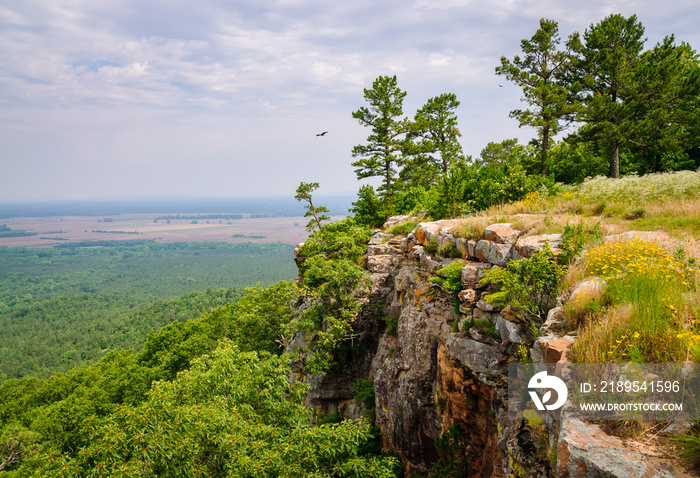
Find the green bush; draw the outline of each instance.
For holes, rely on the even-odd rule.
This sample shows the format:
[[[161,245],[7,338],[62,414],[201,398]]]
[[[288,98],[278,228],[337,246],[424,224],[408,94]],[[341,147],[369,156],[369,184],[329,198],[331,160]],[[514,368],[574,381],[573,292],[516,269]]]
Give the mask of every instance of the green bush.
[[[429,282],[439,285],[454,293],[458,293],[462,287],[461,281],[462,273],[462,269],[464,266],[464,261],[461,260],[451,261],[451,263],[437,271],[437,276],[429,277]]]
[[[486,271],[480,283],[495,285],[497,290],[485,296],[487,302],[504,307],[510,305],[521,309],[536,317],[543,319],[556,293],[557,287],[563,274],[563,269],[557,265],[550,247],[546,247],[528,258],[509,262],[505,268],[501,269],[494,268]]]

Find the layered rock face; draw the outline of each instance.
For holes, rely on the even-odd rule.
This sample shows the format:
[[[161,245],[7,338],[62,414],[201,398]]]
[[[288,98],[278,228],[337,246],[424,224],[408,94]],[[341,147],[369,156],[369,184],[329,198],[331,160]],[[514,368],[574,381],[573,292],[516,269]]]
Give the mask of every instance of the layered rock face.
[[[581,440],[591,426],[575,421],[547,423],[509,420],[507,414],[507,363],[524,359],[550,363],[564,361],[574,339],[562,332],[563,316],[561,307],[552,309],[545,324],[532,328],[532,320],[507,306],[503,311],[483,300],[488,291],[480,280],[488,269],[505,266],[509,261],[525,258],[546,245],[556,251],[561,245],[561,234],[525,237],[507,224],[489,225],[480,241],[456,238],[449,232],[459,221],[439,221],[421,224],[405,238],[376,231],[368,246],[367,266],[373,283],[369,302],[354,325],[356,334],[351,345],[339,353],[337,367],[323,377],[313,376],[305,378],[312,387],[306,401],[319,418],[334,412],[347,418],[370,418],[381,430],[384,448],[398,452],[405,465],[405,476],[442,476],[430,472],[436,464],[458,461],[461,476],[489,477],[606,476],[633,476],[615,472],[631,464],[609,466],[594,459],[586,450],[593,447],[600,456],[630,456],[616,439]],[[453,260],[462,260],[461,289],[457,294],[428,281]],[[353,382],[360,379],[373,381],[376,400],[373,412],[354,400]],[[457,430],[460,434],[460,441],[439,440]],[[667,476],[646,469],[640,476]]]
[[[334,412],[349,418],[362,418],[363,407],[353,401],[352,383],[358,379],[372,379],[376,396],[375,423],[381,430],[385,448],[399,453],[406,465],[406,476],[424,476],[440,458],[448,460],[455,451],[436,448],[435,440],[456,426],[465,434],[461,453],[468,463],[468,474],[478,476],[506,476],[513,467],[546,472],[549,466],[545,453],[533,454],[529,425],[507,421],[506,398],[506,363],[518,353],[518,344],[532,345],[534,338],[529,327],[516,313],[501,311],[484,300],[485,287],[479,283],[485,271],[493,267],[501,267],[514,258],[528,257],[546,243],[555,248],[561,243],[558,235],[520,238],[520,232],[505,224],[494,224],[485,231],[485,239],[477,241],[456,238],[448,233],[455,221],[421,223],[406,239],[376,232],[368,246],[367,263],[372,282],[370,302],[356,322],[354,346],[342,352],[337,368],[323,377],[305,377],[312,387],[306,403],[316,411],[318,419]],[[458,297],[428,281],[440,269],[455,260],[430,251],[430,246],[458,252],[465,262],[462,272],[462,289]],[[384,324],[392,322],[398,325],[386,328]]]

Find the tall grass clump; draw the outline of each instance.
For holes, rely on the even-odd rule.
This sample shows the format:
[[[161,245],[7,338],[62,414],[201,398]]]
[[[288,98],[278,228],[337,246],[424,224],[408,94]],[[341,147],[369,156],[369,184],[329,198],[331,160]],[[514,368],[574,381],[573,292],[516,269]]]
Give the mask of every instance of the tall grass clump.
[[[641,204],[651,201],[674,199],[688,199],[700,196],[700,170],[696,171],[681,171],[666,173],[655,173],[642,176],[630,175],[617,179],[601,176],[587,179],[579,186],[578,195],[594,202],[609,201],[628,203],[632,202]]]
[[[574,355],[578,361],[603,361],[662,362],[682,362],[695,353],[692,338],[700,333],[695,331],[698,306],[695,294],[697,271],[692,265],[669,253],[656,244],[635,237],[631,240],[608,242],[586,254],[585,261],[588,273],[606,281],[605,294],[606,309],[600,311],[598,323],[590,323],[575,346]]]

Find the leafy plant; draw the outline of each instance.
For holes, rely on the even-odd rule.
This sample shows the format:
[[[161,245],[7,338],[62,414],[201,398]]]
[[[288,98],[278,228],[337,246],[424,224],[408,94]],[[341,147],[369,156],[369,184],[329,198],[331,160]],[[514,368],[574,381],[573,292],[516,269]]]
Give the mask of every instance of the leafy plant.
[[[462,287],[461,279],[462,275],[462,269],[464,266],[464,261],[460,260],[456,260],[437,271],[437,275],[429,278],[429,282],[439,285],[454,293],[458,293]]]
[[[602,234],[600,227],[600,223],[596,222],[593,226],[587,226],[582,220],[576,225],[567,223],[562,234],[562,251],[557,257],[559,264],[567,264],[575,260],[581,253],[585,246],[601,238]]]
[[[364,404],[367,409],[375,408],[375,397],[374,384],[371,379],[358,379],[352,384],[352,389],[355,394],[355,401],[359,404]]]
[[[397,319],[387,316],[382,319],[385,323],[386,324],[386,328],[385,332],[389,335],[395,337],[396,337],[398,326],[398,319]]]
[[[563,273],[562,269],[556,263],[553,253],[549,247],[545,247],[528,258],[509,262],[505,268],[501,269],[492,268],[484,273],[481,284],[493,284],[497,289],[496,291],[483,297],[487,302],[504,307],[510,305],[525,310],[533,316],[543,319],[552,301]]]
[[[443,434],[436,438],[434,444],[442,456],[434,466],[430,470],[430,476],[457,478],[468,476],[470,471],[470,458],[468,451],[471,444],[468,434],[461,424],[456,424],[449,427]]]

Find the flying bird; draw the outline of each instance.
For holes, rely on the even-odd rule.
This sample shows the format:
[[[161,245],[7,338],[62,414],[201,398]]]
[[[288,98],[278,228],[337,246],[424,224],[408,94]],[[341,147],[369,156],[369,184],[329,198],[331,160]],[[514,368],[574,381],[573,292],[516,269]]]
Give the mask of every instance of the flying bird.
[[[326,135],[328,131],[325,131],[323,132],[315,135],[318,137],[319,136],[324,136]]]

